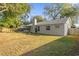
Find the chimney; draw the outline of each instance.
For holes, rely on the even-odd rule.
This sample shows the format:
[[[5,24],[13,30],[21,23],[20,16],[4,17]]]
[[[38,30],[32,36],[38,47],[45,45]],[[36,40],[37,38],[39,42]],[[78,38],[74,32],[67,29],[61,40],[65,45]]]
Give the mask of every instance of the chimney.
[[[33,21],[33,25],[37,25],[37,20],[36,17]]]

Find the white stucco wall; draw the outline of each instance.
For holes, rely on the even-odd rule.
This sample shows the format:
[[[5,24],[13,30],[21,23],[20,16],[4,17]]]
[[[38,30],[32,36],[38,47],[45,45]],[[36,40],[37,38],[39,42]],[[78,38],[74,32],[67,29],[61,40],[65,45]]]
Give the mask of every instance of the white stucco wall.
[[[68,33],[68,27],[67,23],[65,24],[64,25],[64,35],[65,37]]]
[[[68,18],[68,19],[64,25],[64,36],[68,35],[69,33],[69,31],[72,25],[72,22],[70,18]]]
[[[35,27],[37,27],[33,25],[32,27],[31,25],[31,32],[34,33],[35,33]]]
[[[40,26],[40,31],[38,31],[37,33],[41,33],[41,34],[50,34],[50,35],[62,35],[62,36],[65,36],[68,35],[69,29],[71,28],[72,22],[71,22],[71,18],[68,18],[68,20],[66,21],[66,23],[62,23],[62,24],[49,24],[49,25],[39,25]],[[31,27],[31,32],[33,32],[34,33],[35,32],[35,27],[37,27],[34,25]],[[46,26],[50,26],[50,30],[46,30]],[[59,25],[59,28],[56,28],[55,25]],[[38,25],[37,25],[38,26]]]
[[[40,31],[36,32],[39,33],[44,34],[57,35],[64,35],[64,24],[55,24],[57,25],[59,25],[59,28],[56,28],[54,23],[53,25],[40,25]],[[50,26],[50,30],[46,30],[46,26]],[[32,32],[35,32],[34,27],[32,28]]]

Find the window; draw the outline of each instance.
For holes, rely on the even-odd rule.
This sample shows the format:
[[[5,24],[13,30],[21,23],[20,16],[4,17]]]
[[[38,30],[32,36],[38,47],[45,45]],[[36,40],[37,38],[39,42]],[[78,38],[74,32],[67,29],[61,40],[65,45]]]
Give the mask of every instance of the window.
[[[40,26],[39,27],[38,25],[37,30],[40,31]]]
[[[59,28],[59,25],[55,25],[56,28]]]
[[[50,30],[50,26],[46,26],[46,30]]]

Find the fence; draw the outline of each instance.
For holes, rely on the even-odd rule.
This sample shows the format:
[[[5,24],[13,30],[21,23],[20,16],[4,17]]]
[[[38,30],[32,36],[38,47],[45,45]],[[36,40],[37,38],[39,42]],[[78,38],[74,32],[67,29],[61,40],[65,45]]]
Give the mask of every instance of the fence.
[[[69,30],[69,34],[74,35],[79,35],[79,28],[72,28]]]
[[[13,32],[13,29],[7,28],[1,28],[0,26],[0,32]]]

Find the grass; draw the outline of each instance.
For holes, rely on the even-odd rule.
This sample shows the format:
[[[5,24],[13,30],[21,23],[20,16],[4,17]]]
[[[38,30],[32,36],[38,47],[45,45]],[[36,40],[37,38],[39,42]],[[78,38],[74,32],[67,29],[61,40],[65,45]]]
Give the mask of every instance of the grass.
[[[33,55],[44,56],[45,54],[45,56],[60,55],[79,55],[79,50],[78,52],[79,48],[78,46],[79,44],[76,43],[79,43],[78,40],[79,39],[75,40],[76,38],[73,36],[61,37],[63,36],[52,36],[48,35],[50,36],[46,35],[32,34],[18,33],[0,33],[0,55],[5,56],[11,56],[24,55],[22,56],[27,55]]]
[[[34,50],[29,52],[26,54],[23,55],[31,55],[44,56],[53,56],[51,55],[56,56],[63,56],[61,55],[65,56],[66,54],[66,56],[70,55],[74,55],[73,51],[74,52],[73,50],[76,45],[76,43],[72,38],[66,37],[64,37],[57,40],[53,41],[52,41],[49,43]]]
[[[8,55],[6,56],[11,55],[21,55],[28,52],[41,46],[46,44],[59,38],[62,38],[59,36],[54,36],[40,35],[35,35],[37,36],[29,34],[27,35],[28,34],[18,33],[0,33],[0,55],[5,55],[3,56]]]

